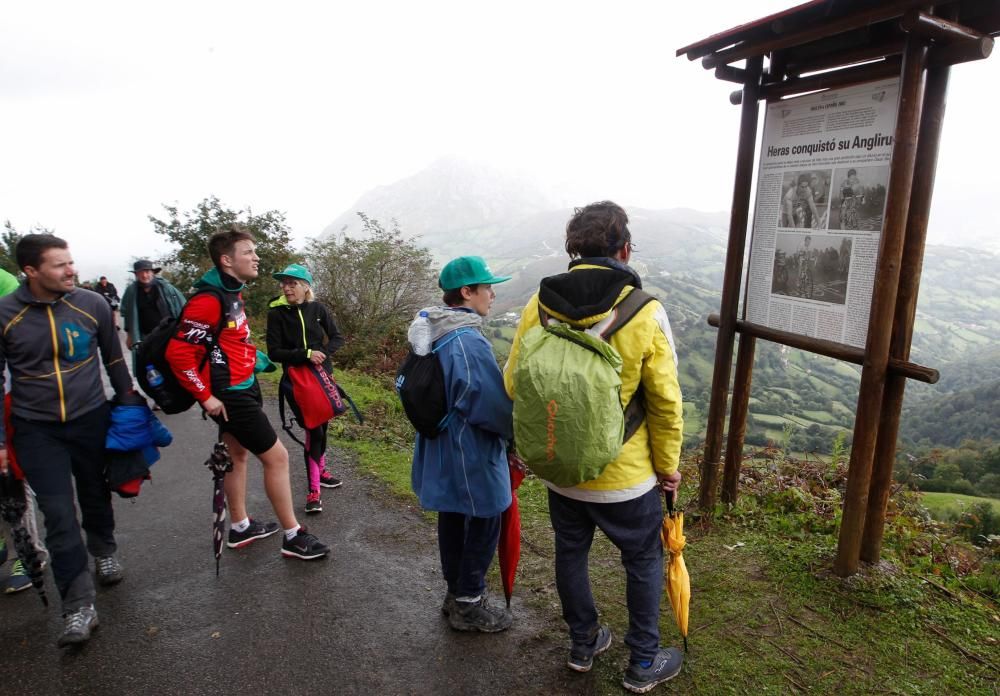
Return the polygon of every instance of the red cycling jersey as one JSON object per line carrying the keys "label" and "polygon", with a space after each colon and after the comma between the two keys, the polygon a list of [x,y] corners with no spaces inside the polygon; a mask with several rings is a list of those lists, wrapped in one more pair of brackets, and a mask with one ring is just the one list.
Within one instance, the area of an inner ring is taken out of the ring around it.
{"label": "red cycling jersey", "polygon": [[[214,291],[200,292],[191,298],[182,310],[175,335],[167,345],[166,358],[179,382],[201,403],[229,388],[244,383],[252,377],[256,361],[256,348],[253,344],[241,294],[233,291],[219,289]],[[221,323],[222,328],[217,338],[214,334]],[[203,363],[206,349],[209,353],[208,360]],[[226,306],[223,320],[223,302]]]}

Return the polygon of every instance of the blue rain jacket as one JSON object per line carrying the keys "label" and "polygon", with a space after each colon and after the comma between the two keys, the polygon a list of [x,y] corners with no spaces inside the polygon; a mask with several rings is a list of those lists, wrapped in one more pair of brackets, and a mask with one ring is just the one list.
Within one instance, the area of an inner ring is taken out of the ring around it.
{"label": "blue rain jacket", "polygon": [[[477,517],[492,517],[500,514],[510,506],[512,499],[505,443],[513,437],[512,404],[503,386],[503,379],[489,342],[477,328],[460,328],[435,338],[434,345],[442,365],[450,414],[449,426],[436,438],[430,440],[417,433],[412,470],[412,485],[422,507],[427,510],[459,513]],[[448,308],[447,312],[468,312],[460,308]]]}
{"label": "blue rain jacket", "polygon": [[161,458],[157,448],[172,444],[172,434],[156,417],[145,403],[113,406],[110,413],[110,423],[106,438],[105,449],[122,452],[141,451],[149,467]]}

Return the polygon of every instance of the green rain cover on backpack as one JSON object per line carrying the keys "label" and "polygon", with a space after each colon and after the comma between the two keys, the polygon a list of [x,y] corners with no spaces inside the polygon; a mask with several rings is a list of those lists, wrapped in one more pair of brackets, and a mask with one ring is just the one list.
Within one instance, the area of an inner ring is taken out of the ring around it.
{"label": "green rain cover on backpack", "polygon": [[519,356],[513,375],[516,391],[513,411],[515,439],[518,453],[537,476],[561,487],[569,487],[598,477],[622,448],[625,430],[624,411],[620,402],[622,360],[617,350],[601,338],[562,324],[532,327],[521,339]]}

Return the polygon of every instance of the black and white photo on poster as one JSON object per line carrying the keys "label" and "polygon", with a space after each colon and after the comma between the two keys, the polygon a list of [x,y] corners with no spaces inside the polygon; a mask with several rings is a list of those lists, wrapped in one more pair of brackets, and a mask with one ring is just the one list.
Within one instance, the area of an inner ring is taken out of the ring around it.
{"label": "black and white photo on poster", "polygon": [[834,172],[829,221],[829,229],[867,231],[881,232],[885,208],[889,174],[889,164],[872,166],[854,166],[837,168]]}
{"label": "black and white photo on poster", "polygon": [[843,305],[846,303],[847,287],[853,242],[851,237],[826,234],[808,234],[780,232],[776,234],[771,294]]}
{"label": "black and white photo on poster", "polygon": [[778,220],[778,228],[811,229],[826,229],[827,225],[832,172],[830,169],[811,169],[784,172],[781,189],[780,212]]}

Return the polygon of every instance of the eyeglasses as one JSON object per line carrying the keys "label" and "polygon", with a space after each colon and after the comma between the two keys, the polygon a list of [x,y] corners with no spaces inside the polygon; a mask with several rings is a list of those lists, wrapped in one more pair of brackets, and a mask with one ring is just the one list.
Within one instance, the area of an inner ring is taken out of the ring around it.
{"label": "eyeglasses", "polygon": [[279,287],[293,287],[297,286],[299,280],[292,278],[283,278],[279,280]]}

